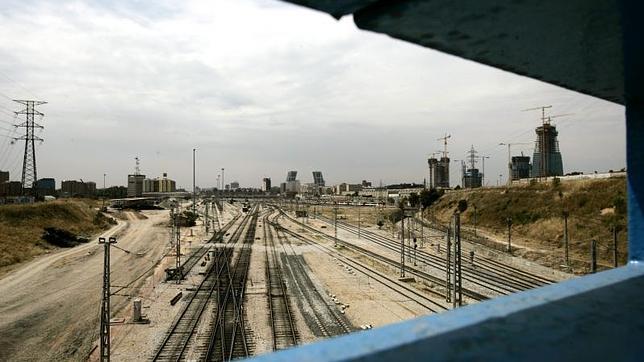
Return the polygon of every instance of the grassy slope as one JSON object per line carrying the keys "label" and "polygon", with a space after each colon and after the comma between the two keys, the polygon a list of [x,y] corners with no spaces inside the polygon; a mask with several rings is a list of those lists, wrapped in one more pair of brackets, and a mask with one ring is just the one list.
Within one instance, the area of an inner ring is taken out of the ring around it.
{"label": "grassy slope", "polygon": [[0,274],[7,271],[8,267],[15,264],[27,261],[36,256],[58,248],[50,245],[41,239],[44,227],[50,226],[64,229],[79,235],[92,235],[108,227],[106,223],[94,224],[94,219],[97,212],[93,200],[78,200],[72,199],[26,205],[8,205],[0,206]]}
{"label": "grassy slope", "polygon": [[[460,199],[466,199],[469,207],[462,215],[462,223],[466,226],[472,226],[474,218],[473,204],[477,207],[478,225],[496,239],[507,241],[507,217],[513,217],[513,237],[526,247],[514,253],[555,268],[562,264],[564,252],[562,210],[569,210],[569,232],[571,264],[576,272],[586,272],[590,255],[590,239],[596,239],[598,243],[598,259],[601,266],[612,266],[612,240],[611,225],[615,222],[621,225],[626,224],[626,215],[612,207],[617,199],[625,200],[626,191],[625,178],[605,179],[562,182],[557,188],[552,185],[515,186],[507,190],[503,188],[489,188],[473,190],[463,190],[446,193],[430,210],[431,215],[446,223]],[[622,230],[618,235],[618,251],[620,264],[625,263],[627,254],[626,230]]]}

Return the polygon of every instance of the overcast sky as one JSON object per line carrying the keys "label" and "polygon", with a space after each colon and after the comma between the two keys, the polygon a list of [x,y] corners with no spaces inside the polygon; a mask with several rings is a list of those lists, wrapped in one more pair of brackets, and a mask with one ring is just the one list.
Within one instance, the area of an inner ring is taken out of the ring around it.
{"label": "overcast sky", "polygon": [[[507,174],[507,150],[499,142],[529,142],[513,148],[513,152],[531,155],[540,112],[520,112],[527,108],[553,104],[552,114],[574,113],[556,120],[565,172],[617,169],[625,166],[624,107],[377,34],[358,30],[349,16],[337,21],[329,15],[275,0],[135,1],[58,1],[3,0],[0,13],[0,170],[10,170],[13,180],[20,180],[24,143],[9,144],[14,118],[11,112],[20,108],[11,98],[44,100],[49,103],[38,108],[46,115],[40,122],[46,128],[38,135],[46,140],[37,149],[38,177],[55,177],[59,188],[61,179],[95,180],[100,188],[106,172],[108,185],[126,185],[127,173],[134,173],[134,157],[140,157],[142,173],[154,178],[166,172],[183,187],[192,187],[192,149],[197,147],[197,186],[215,186],[218,172],[224,166],[227,183],[236,179],[243,186],[260,186],[262,177],[271,177],[274,185],[284,181],[287,170],[298,170],[301,182],[312,182],[311,170],[321,170],[328,184],[369,180],[375,183],[422,182],[428,173],[426,156],[443,148],[438,138],[450,133],[448,148],[452,159],[463,159],[471,146],[491,158],[485,162],[486,182],[492,185]],[[453,186],[459,181],[460,172],[454,162],[451,174]]]}

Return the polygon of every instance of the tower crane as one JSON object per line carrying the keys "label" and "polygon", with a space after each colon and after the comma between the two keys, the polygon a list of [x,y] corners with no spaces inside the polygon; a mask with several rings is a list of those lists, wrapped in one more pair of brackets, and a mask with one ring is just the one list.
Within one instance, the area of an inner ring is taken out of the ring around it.
{"label": "tower crane", "polygon": [[447,139],[451,138],[451,135],[445,134],[445,136],[437,139],[438,141],[443,140],[444,144],[444,146],[443,157],[447,158],[447,153],[448,155],[447,148]]}

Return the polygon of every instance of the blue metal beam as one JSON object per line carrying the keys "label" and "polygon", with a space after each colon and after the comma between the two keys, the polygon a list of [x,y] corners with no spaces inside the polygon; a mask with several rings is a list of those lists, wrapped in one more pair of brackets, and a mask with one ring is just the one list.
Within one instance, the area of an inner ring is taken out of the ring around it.
{"label": "blue metal beam", "polygon": [[632,265],[601,273],[495,299],[443,313],[353,334],[267,355],[257,357],[256,361],[346,361],[499,360],[517,361],[532,360],[637,360],[644,347],[641,343],[644,326],[644,310],[641,306],[644,287],[644,265]]}
{"label": "blue metal beam", "polygon": [[622,4],[622,18],[625,79],[627,158],[628,225],[629,247],[629,260],[633,263],[644,262],[644,44],[644,26],[641,18],[644,13],[644,6],[642,2],[624,0]]}
{"label": "blue metal beam", "polygon": [[[644,23],[640,20],[644,12],[644,2],[627,1],[601,1],[545,2],[549,6],[576,4],[585,9],[596,5],[617,7],[620,15],[621,48],[623,52],[623,79],[615,79],[620,73],[614,63],[622,54],[613,54],[616,45],[611,43],[612,76],[602,79],[624,85],[623,94],[615,93],[616,87],[603,89],[592,76],[603,77],[600,56],[588,63],[586,78],[568,78],[568,84],[586,84],[571,88],[623,102],[626,106],[629,264],[624,267],[480,303],[437,315],[433,315],[259,357],[258,361],[368,361],[465,360],[633,360],[640,360],[644,349],[644,215],[644,45]],[[368,7],[372,13],[362,11],[363,21],[369,21],[369,15],[380,17],[371,26],[381,28],[390,27],[397,37],[406,38],[399,34],[411,34],[397,20],[409,9],[425,9],[441,1],[382,1]],[[505,27],[506,23],[492,20],[497,15],[489,14],[473,18],[457,18],[471,10],[462,3],[445,1],[446,6],[461,7],[463,12],[455,11],[447,15],[448,28],[460,21],[481,21],[480,27]],[[445,29],[445,22],[431,22],[434,13],[428,12],[427,24],[416,22],[420,27],[411,29],[421,35],[422,26],[429,24],[436,33],[446,35],[438,40],[426,33],[425,46],[436,43],[448,50],[461,40],[449,40],[451,29]],[[513,4],[520,11],[522,6],[539,8],[540,1],[515,2],[479,1],[470,4],[483,3],[488,6]],[[592,25],[588,40],[602,29],[593,26],[604,20],[592,17],[578,23],[580,32],[588,30],[584,25]],[[545,68],[531,67],[528,73],[535,78],[548,81],[562,73],[554,67],[546,78],[537,75]],[[543,22],[519,24],[532,36],[543,31]],[[469,37],[461,46],[465,53],[474,45]],[[588,54],[599,54],[607,49],[594,49],[602,43],[594,43]],[[330,6],[328,1],[303,0],[294,2],[315,3]],[[568,33],[551,39],[565,44]],[[540,16],[560,16],[566,21],[573,19],[563,14],[552,13]],[[612,34],[606,45],[615,39],[615,26],[610,26]],[[531,46],[524,41],[519,46]],[[518,68],[526,65],[517,63]],[[414,16],[416,12],[406,12]]]}

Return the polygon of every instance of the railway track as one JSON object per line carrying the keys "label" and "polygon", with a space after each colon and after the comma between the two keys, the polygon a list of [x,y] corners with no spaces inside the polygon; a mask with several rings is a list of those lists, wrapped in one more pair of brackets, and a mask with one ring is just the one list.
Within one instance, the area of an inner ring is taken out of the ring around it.
{"label": "railway track", "polygon": [[[482,264],[495,271],[503,273],[512,273],[514,276],[522,279],[534,287],[537,287],[549,284],[555,283],[556,281],[547,278],[518,268],[513,267],[493,259],[485,258],[480,258],[478,264]],[[417,218],[413,218],[416,220],[424,227],[445,233],[444,229],[430,224],[429,225],[424,221]],[[464,244],[463,250],[467,252],[475,250],[474,249]],[[474,243],[474,241],[470,239],[465,235],[463,235],[462,240]]]}
{"label": "railway track", "polygon": [[228,231],[242,215],[241,213],[238,213],[225,225],[213,234],[208,243],[219,242],[223,241],[223,238]]}
{"label": "railway track", "polygon": [[267,237],[276,239],[282,251],[281,255],[281,259],[284,270],[289,276],[289,279],[292,284],[289,290],[297,296],[296,300],[308,326],[314,334],[319,337],[329,337],[349,333],[355,330],[346,317],[340,314],[334,304],[330,305],[326,298],[322,296],[315,284],[309,277],[310,270],[305,267],[306,264],[302,256],[297,254],[283,232],[281,227],[274,222],[269,220],[267,231]]}
{"label": "railway track", "polygon": [[152,359],[154,361],[179,361],[186,358],[186,354],[189,346],[195,335],[197,327],[202,318],[207,306],[211,300],[218,292],[224,271],[228,269],[233,253],[232,247],[240,237],[241,233],[248,221],[248,216],[242,221],[229,241],[228,245],[215,248],[211,264],[207,268],[204,278],[193,293],[191,293],[187,302],[180,312],[155,353]]}
{"label": "railway track", "polygon": [[266,250],[266,256],[265,260],[266,268],[267,287],[269,314],[271,325],[273,344],[273,350],[285,349],[298,344],[299,338],[295,323],[289,298],[286,289],[285,281],[275,247],[274,239],[271,231],[267,215],[265,215],[262,222],[263,226],[263,233]]}
{"label": "railway track", "polygon": [[[280,230],[290,235],[307,244],[314,246],[326,254],[350,266],[356,271],[367,276],[404,297],[411,301],[432,312],[437,313],[448,309],[446,306],[420,293],[414,289],[364,264],[343,255],[334,249],[320,244],[315,241],[308,238],[303,235],[291,230],[285,229],[279,226]],[[383,259],[377,254],[368,252],[367,250],[361,250],[370,253],[368,254],[372,259],[390,262],[390,260]],[[435,293],[437,297],[442,298],[442,294]],[[277,219],[275,222],[278,223]]]}
{"label": "railway track", "polygon": [[[338,244],[343,246],[358,253],[379,261],[400,270],[400,261],[382,255],[372,251],[344,241],[338,238]],[[436,284],[442,287],[446,287],[446,280],[442,277],[438,277],[413,267],[408,264],[405,264],[405,273],[408,273],[428,282]],[[463,294],[468,297],[474,300],[479,301],[490,299],[490,297],[469,288],[463,286]],[[306,229],[331,241],[335,240],[333,236],[328,235],[313,228],[305,224],[300,223],[284,213],[281,213],[291,221],[297,223],[297,225]],[[399,252],[399,249],[394,250]],[[444,274],[444,269],[442,271]]]}
{"label": "railway track", "polygon": [[[487,289],[499,295],[503,295],[534,288],[548,284],[552,281],[543,281],[544,278],[535,275],[509,266],[505,266],[505,271],[490,266],[486,263],[487,259],[479,257],[475,267],[466,262],[462,263],[463,273],[463,280],[467,281],[479,287]],[[400,241],[390,239],[367,230],[361,230],[361,237],[372,242],[377,245],[389,250],[399,253],[400,249]],[[418,261],[427,265],[438,269],[444,272],[446,263],[445,259],[418,249],[417,254]],[[338,228],[342,229],[357,235],[357,228],[343,222],[338,222]],[[324,217],[318,219],[332,225],[333,221]],[[525,281],[526,274],[533,277],[529,283]]]}
{"label": "railway track", "polygon": [[246,327],[245,314],[243,308],[246,285],[253,245],[255,237],[258,215],[257,206],[247,214],[246,218],[250,217],[248,228],[234,264],[227,265],[222,274],[218,286],[217,306],[214,319],[210,326],[208,334],[210,335],[207,347],[202,354],[201,360],[210,361],[229,361],[233,359],[247,357],[252,354],[252,345],[248,339],[249,332]]}
{"label": "railway track", "polygon": [[[190,255],[182,264],[182,271],[186,276],[192,269],[207,253],[210,249],[211,246],[207,244],[201,244],[199,248],[192,253]],[[237,220],[239,219],[240,215],[236,215],[232,220],[227,223],[221,231],[221,235],[224,235]],[[209,241],[209,243],[216,239],[222,237],[215,233]]]}

